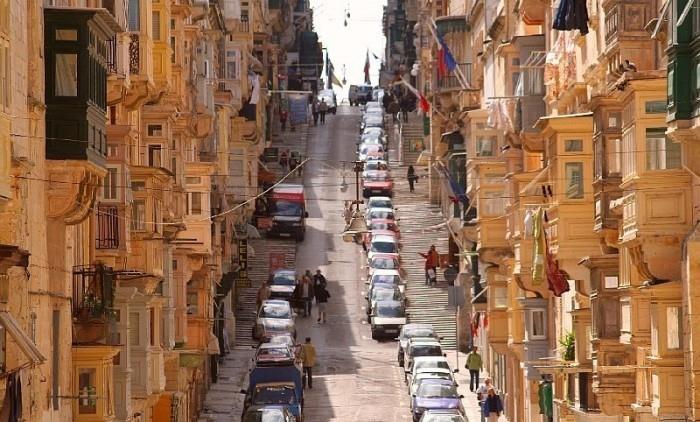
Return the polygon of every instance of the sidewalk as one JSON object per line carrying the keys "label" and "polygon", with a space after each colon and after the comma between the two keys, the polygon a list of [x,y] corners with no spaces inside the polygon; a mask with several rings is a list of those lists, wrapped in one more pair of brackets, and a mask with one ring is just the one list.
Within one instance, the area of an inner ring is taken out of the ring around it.
{"label": "sidewalk", "polygon": [[[456,380],[458,384],[458,392],[465,397],[462,400],[466,415],[469,422],[479,422],[481,419],[481,411],[475,393],[470,391],[469,388],[470,376],[468,370],[464,368],[467,358],[467,354],[465,353],[459,352],[459,367],[458,365],[455,351],[448,351],[447,355],[450,365],[453,369],[459,369],[459,372],[454,374]],[[483,381],[488,375],[482,371],[479,383],[480,386],[483,382]]]}

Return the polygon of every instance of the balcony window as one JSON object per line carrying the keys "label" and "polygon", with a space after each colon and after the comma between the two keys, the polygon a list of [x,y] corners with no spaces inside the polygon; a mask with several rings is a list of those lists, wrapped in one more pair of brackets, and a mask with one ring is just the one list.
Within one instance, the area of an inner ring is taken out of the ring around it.
{"label": "balcony window", "polygon": [[132,205],[132,213],[131,230],[136,231],[145,231],[146,205],[144,200],[135,200]]}
{"label": "balcony window", "polygon": [[162,137],[163,135],[163,126],[160,124],[149,124],[147,127],[147,133],[149,137]]}
{"label": "balcony window", "polygon": [[120,224],[118,208],[115,206],[99,206],[97,214],[97,226],[96,249],[113,249],[119,247],[120,233]]}
{"label": "balcony window", "polygon": [[154,200],[153,217],[154,232],[162,234],[163,225],[161,224],[162,220],[162,201],[158,200]]}
{"label": "balcony window", "polygon": [[148,145],[148,165],[151,167],[159,168],[163,167],[162,146],[158,144],[159,145]]}
{"label": "balcony window", "polygon": [[155,41],[159,41],[162,39],[161,34],[161,15],[160,11],[153,11],[152,14],[152,24],[153,40]]}
{"label": "balcony window", "polygon": [[491,157],[495,155],[495,150],[497,139],[495,136],[489,136],[487,137],[481,137],[477,138],[476,145],[476,153],[477,157]]}
{"label": "balcony window", "polygon": [[0,108],[3,110],[7,110],[10,104],[11,93],[10,90],[10,66],[9,41],[2,38],[0,33]]}
{"label": "balcony window", "polygon": [[240,177],[244,175],[244,162],[243,160],[231,159],[229,162],[229,176],[236,176]]}
{"label": "balcony window", "polygon": [[78,371],[79,403],[78,410],[79,414],[97,414],[97,400],[96,377],[96,368],[80,368]]}
{"label": "balcony window", "polygon": [[530,339],[534,340],[545,339],[547,334],[546,333],[546,315],[545,310],[541,309],[537,309],[530,311],[530,326],[531,328]]}
{"label": "balcony window", "polygon": [[155,346],[156,334],[156,330],[155,311],[153,308],[149,308],[149,342],[150,346]]}
{"label": "balcony window", "polygon": [[645,114],[666,114],[667,108],[666,101],[646,101],[645,104]]}
{"label": "balcony window", "polygon": [[502,189],[498,191],[483,191],[481,198],[481,213],[479,213],[485,217],[497,217],[503,215],[505,212],[505,193]]}
{"label": "balcony window", "polygon": [[570,162],[565,164],[565,194],[567,199],[579,199],[583,198],[584,192],[583,167],[583,163],[579,162]]}
{"label": "balcony window", "polygon": [[495,309],[505,309],[508,307],[507,294],[507,287],[497,286],[499,287],[490,287],[493,291],[492,298],[493,296],[493,305]]}
{"label": "balcony window", "polygon": [[140,0],[129,0],[128,5],[128,30],[132,32],[138,32],[140,29]]}
{"label": "balcony window", "polygon": [[78,94],[78,55],[73,53],[60,53],[55,55],[55,96],[62,97],[76,97]]}
{"label": "balcony window", "polygon": [[603,276],[604,281],[603,286],[606,289],[617,289],[619,285],[619,277],[616,275],[607,275]]}
{"label": "balcony window", "polygon": [[129,312],[129,326],[128,330],[129,334],[129,341],[132,346],[140,346],[140,314],[137,312]]}
{"label": "balcony window", "polygon": [[619,174],[621,171],[621,140],[618,138],[611,139],[606,139],[607,161],[607,174]]}
{"label": "balcony window", "polygon": [[681,337],[683,333],[682,309],[678,306],[670,306],[666,308],[666,319],[667,327],[666,332],[667,350],[680,350],[682,347],[682,342]]}
{"label": "balcony window", "polygon": [[104,178],[103,185],[103,195],[104,199],[111,200],[117,199],[118,193],[117,195],[118,172],[118,168],[107,168],[107,173]]}
{"label": "balcony window", "polygon": [[666,128],[650,128],[646,130],[646,166],[648,170],[657,170],[676,169],[681,167],[681,145],[672,141],[665,134]]}
{"label": "balcony window", "polygon": [[202,215],[202,192],[188,192],[188,204],[187,215]]}
{"label": "balcony window", "polygon": [[583,141],[580,139],[566,139],[565,142],[565,149],[564,147],[565,152],[582,152],[583,150]]}

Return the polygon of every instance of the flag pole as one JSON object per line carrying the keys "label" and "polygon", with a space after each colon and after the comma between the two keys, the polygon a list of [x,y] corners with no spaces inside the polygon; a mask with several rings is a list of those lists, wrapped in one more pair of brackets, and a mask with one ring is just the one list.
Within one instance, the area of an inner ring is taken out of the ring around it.
{"label": "flag pole", "polygon": [[[455,72],[458,80],[460,84],[463,89],[471,89],[471,85],[467,81],[458,63],[455,70]],[[435,21],[431,18],[428,26],[430,31],[439,47],[442,48],[439,38],[436,31],[437,27]]]}

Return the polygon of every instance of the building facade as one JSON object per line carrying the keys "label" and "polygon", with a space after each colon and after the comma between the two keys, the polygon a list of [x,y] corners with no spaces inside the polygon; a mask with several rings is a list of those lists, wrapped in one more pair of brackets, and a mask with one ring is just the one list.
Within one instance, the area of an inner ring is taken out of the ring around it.
{"label": "building facade", "polygon": [[[695,142],[698,135],[695,80],[699,8],[692,1],[590,0],[575,3],[586,9],[587,17],[571,21],[559,10],[566,1],[518,0],[407,0],[387,9],[394,11],[417,7],[416,24],[399,27],[385,16],[385,25],[415,37],[415,63],[389,62],[391,72],[404,75],[409,68],[415,85],[431,103],[420,164],[429,164],[431,201],[441,204],[450,233],[450,256],[455,255],[468,303],[460,313],[461,348],[478,346],[488,372],[505,399],[505,415],[509,420],[533,421],[549,415],[557,420],[688,420],[696,418],[695,299],[693,284],[697,213]],[[446,76],[438,75],[438,36],[446,43],[459,66]],[[553,387],[552,403],[540,401],[543,386]],[[387,43],[387,50],[404,59],[396,45]]]}

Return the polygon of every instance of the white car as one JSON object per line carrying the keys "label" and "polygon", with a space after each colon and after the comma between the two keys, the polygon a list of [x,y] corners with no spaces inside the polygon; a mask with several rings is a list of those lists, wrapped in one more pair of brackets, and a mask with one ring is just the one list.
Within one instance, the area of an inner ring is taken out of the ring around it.
{"label": "white car", "polygon": [[397,254],[399,251],[399,243],[396,238],[392,236],[382,235],[373,236],[368,249],[367,254],[368,260],[372,259],[374,255],[379,254]]}
{"label": "white car", "polygon": [[405,305],[403,301],[389,300],[376,302],[371,314],[371,331],[372,339],[377,339],[383,337],[395,338],[399,333],[402,326],[406,324]]}
{"label": "white car", "polygon": [[288,333],[295,337],[296,331],[294,321],[295,315],[288,300],[280,300],[270,299],[262,302],[261,306],[256,319],[256,323],[253,328],[253,338],[260,339],[265,336],[269,337],[276,334]]}
{"label": "white car", "polygon": [[366,214],[366,224],[369,225],[371,220],[377,219],[381,219],[396,220],[396,217],[392,208],[383,208],[373,207],[367,209]]}
{"label": "white car", "polygon": [[406,366],[406,370],[410,371],[412,369],[414,360],[419,357],[437,357],[444,356],[441,344],[437,339],[431,338],[414,337],[409,340],[405,352]]}
{"label": "white car", "polygon": [[441,339],[437,334],[431,324],[424,324],[412,323],[404,326],[399,336],[398,350],[397,359],[400,366],[404,367],[405,355],[405,350],[410,339],[416,337]]}
{"label": "white car", "polygon": [[368,199],[366,208],[368,212],[370,210],[373,208],[384,208],[388,209],[393,210],[393,203],[392,198],[379,196],[375,196]]}
{"label": "white car", "polygon": [[413,363],[413,367],[410,371],[405,368],[405,374],[410,377],[410,381],[414,378],[417,373],[423,370],[438,368],[446,369],[452,371],[448,361],[446,357],[442,356],[427,356],[425,357],[418,357],[414,358]]}
{"label": "white car", "polygon": [[362,174],[362,178],[364,179],[370,175],[374,172],[379,171],[384,171],[389,172],[389,168],[388,164],[386,160],[372,160],[365,163],[364,170]]}

